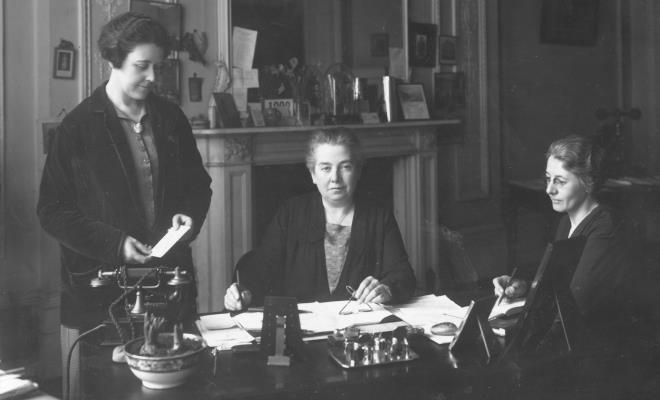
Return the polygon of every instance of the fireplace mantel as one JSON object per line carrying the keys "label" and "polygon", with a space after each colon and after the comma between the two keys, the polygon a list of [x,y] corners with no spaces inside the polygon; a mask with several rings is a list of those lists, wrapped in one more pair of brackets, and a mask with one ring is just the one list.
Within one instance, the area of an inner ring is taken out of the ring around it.
{"label": "fireplace mantel", "polygon": [[[252,239],[253,215],[252,168],[256,166],[303,163],[306,141],[311,131],[333,127],[304,126],[300,127],[279,127],[195,130],[194,134],[204,163],[211,176],[213,195],[207,219],[194,245],[194,251],[197,270],[199,295],[199,312],[216,311],[223,308],[224,291],[231,281],[233,268],[240,257],[253,247]],[[418,278],[418,287],[424,287],[425,270],[438,261],[437,207],[438,203],[437,154],[438,146],[462,142],[462,122],[455,120],[418,121],[350,126],[363,143],[366,157],[394,157],[394,213],[401,230],[411,262]]]}

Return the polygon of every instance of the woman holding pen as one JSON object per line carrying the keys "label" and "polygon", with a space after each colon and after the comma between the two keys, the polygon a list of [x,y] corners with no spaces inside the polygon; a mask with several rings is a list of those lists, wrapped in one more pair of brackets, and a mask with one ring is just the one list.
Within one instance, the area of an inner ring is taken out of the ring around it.
{"label": "woman holding pen", "polygon": [[228,287],[224,300],[227,310],[241,310],[251,303],[260,304],[266,295],[294,296],[299,302],[314,301],[344,300],[352,296],[347,291],[347,286],[355,289],[353,297],[361,302],[383,303],[404,301],[412,296],[415,286],[415,278],[396,222],[392,213],[355,193],[364,160],[360,144],[356,136],[344,128],[314,132],[308,143],[306,162],[311,178],[318,191],[290,199],[281,207],[268,227],[261,245],[239,262],[240,286],[237,282]]}
{"label": "woman holding pen", "polygon": [[[604,154],[604,150],[595,144],[592,139],[584,136],[571,135],[555,141],[550,145],[546,154],[546,192],[550,199],[554,210],[564,214],[559,223],[554,240],[578,236],[586,236],[586,243],[570,284],[570,288],[580,312],[590,321],[612,321],[616,319],[615,315],[628,307],[621,307],[631,300],[625,288],[630,282],[631,261],[624,238],[622,225],[614,216],[611,210],[599,202],[596,195],[604,180],[602,171]],[[501,276],[493,279],[495,295],[503,294],[508,297],[519,297],[527,292],[527,283],[519,279],[512,279],[508,276]]]}

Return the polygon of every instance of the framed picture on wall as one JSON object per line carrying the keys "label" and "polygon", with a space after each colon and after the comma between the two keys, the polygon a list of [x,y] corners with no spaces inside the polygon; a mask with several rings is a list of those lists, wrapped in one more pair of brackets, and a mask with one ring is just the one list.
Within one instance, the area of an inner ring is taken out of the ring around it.
{"label": "framed picture on wall", "polygon": [[75,79],[76,51],[72,43],[63,39],[54,51],[53,66],[53,77],[57,79]]}
{"label": "framed picture on wall", "polygon": [[163,1],[143,0],[130,0],[129,10],[145,14],[151,17],[162,24],[165,28],[170,38],[171,45],[173,49],[178,50],[182,47],[180,45],[182,34],[183,9],[181,4]]}
{"label": "framed picture on wall", "polygon": [[434,24],[428,24],[409,22],[409,53],[410,65],[414,67],[435,67],[436,59],[436,46],[437,26]]}
{"label": "framed picture on wall", "polygon": [[370,35],[370,53],[372,57],[387,57],[389,54],[389,38],[388,34],[384,33],[376,33]]}
{"label": "framed picture on wall", "polygon": [[456,42],[457,38],[453,36],[440,35],[438,39],[438,60],[439,64],[446,65],[453,65],[457,64],[457,46]]}
{"label": "framed picture on wall", "polygon": [[552,0],[543,0],[541,15],[541,28],[540,37],[541,43],[586,46],[592,46],[596,44],[597,39],[598,17],[598,6],[599,0],[564,0],[560,1]]}

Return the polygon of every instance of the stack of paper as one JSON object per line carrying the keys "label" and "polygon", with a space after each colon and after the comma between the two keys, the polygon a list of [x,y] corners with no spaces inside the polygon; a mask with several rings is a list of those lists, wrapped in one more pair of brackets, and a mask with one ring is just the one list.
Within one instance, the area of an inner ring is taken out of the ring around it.
{"label": "stack of paper", "polygon": [[203,338],[208,346],[217,348],[220,350],[227,350],[237,345],[251,343],[256,339],[245,330],[235,324],[231,317],[228,313],[203,315],[195,322]]}
{"label": "stack of paper", "polygon": [[16,398],[22,395],[38,389],[38,385],[30,380],[21,378],[20,374],[6,374],[4,371],[0,370],[0,400]]}
{"label": "stack of paper", "polygon": [[414,326],[418,326],[423,328],[426,335],[432,340],[437,343],[442,344],[450,343],[454,336],[435,335],[431,333],[431,327],[436,324],[442,322],[451,322],[459,327],[467,311],[467,307],[461,307],[445,296],[426,295],[414,298],[408,303],[388,308],[392,313],[401,319]]}

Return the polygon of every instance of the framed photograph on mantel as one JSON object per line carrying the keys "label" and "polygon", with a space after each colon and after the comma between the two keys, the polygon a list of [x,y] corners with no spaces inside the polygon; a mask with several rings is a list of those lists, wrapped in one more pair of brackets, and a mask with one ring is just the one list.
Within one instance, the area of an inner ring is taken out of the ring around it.
{"label": "framed photograph on mantel", "polygon": [[434,116],[437,118],[449,118],[458,116],[466,109],[466,99],[465,76],[463,72],[440,72],[435,74],[434,79]]}
{"label": "framed photograph on mantel", "polygon": [[399,99],[404,120],[422,120],[430,118],[422,84],[399,84],[397,87],[397,95]]}

